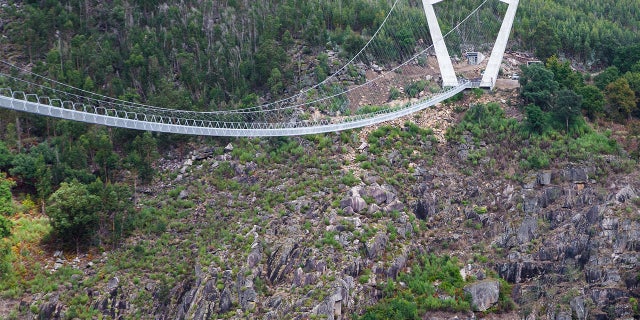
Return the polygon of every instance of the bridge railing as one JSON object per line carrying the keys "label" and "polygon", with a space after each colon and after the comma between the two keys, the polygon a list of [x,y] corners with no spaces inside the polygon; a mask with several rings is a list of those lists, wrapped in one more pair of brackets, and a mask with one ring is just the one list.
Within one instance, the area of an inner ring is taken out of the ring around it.
{"label": "bridge railing", "polygon": [[[89,99],[90,103],[66,100],[19,91],[14,91],[10,88],[0,88],[0,97],[5,97],[0,103],[1,107],[78,121],[137,129],[199,134],[197,129],[213,132],[218,136],[222,132],[215,129],[228,130],[238,136],[238,130],[246,130],[260,134],[270,131],[286,131],[287,135],[334,131],[360,127],[377,123],[399,117],[435,104],[467,88],[475,87],[480,84],[473,81],[461,80],[458,87],[446,88],[432,96],[424,98],[418,101],[394,107],[388,107],[369,113],[339,117],[310,120],[286,121],[251,121],[245,120],[252,118],[251,114],[238,114],[232,112],[228,114],[188,112],[173,112],[169,109],[151,108],[146,109],[141,107]],[[282,119],[282,115],[274,114],[272,119]],[[179,113],[189,117],[177,116]],[[228,131],[222,131],[223,136]]]}

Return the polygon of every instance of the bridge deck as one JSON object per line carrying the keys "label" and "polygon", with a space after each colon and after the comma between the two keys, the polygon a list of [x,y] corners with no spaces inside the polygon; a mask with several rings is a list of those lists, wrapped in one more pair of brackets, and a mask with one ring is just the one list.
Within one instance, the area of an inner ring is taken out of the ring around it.
{"label": "bridge deck", "polygon": [[334,132],[368,126],[395,119],[427,108],[450,98],[468,88],[478,87],[479,83],[462,80],[458,86],[452,87],[433,97],[397,108],[387,108],[374,113],[341,118],[312,121],[266,123],[267,122],[233,122],[209,120],[188,119],[155,114],[151,108],[148,112],[134,112],[70,102],[61,102],[56,105],[48,98],[41,98],[36,95],[12,91],[8,89],[0,90],[0,107],[8,109],[65,119],[95,124],[132,129],[171,133],[196,135],[245,137],[272,136],[291,136]]}

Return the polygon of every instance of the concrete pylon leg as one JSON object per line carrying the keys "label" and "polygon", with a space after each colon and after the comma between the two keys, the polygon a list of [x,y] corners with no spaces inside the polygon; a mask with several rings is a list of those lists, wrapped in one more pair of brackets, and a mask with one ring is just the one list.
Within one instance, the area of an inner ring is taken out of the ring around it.
{"label": "concrete pylon leg", "polygon": [[432,4],[435,4],[443,0],[422,0],[428,24],[431,37],[435,50],[443,82],[443,87],[454,87],[459,85],[444,39]]}
{"label": "concrete pylon leg", "polygon": [[507,11],[496,40],[493,49],[483,76],[481,82],[480,87],[493,89],[493,88],[498,77],[500,68],[513,24],[519,2],[519,0],[499,0],[509,4]]}

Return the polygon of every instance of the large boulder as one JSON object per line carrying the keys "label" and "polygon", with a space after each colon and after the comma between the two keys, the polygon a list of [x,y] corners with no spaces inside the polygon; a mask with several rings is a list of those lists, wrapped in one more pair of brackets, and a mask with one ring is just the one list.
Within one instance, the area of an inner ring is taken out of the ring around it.
{"label": "large boulder", "polygon": [[362,198],[358,196],[354,196],[345,199],[340,202],[341,208],[344,209],[351,207],[352,210],[357,213],[364,209],[367,205],[366,201]]}
{"label": "large boulder", "polygon": [[623,188],[615,195],[615,199],[619,202],[623,203],[631,199],[637,198],[637,195],[635,191],[631,186],[628,185]]}
{"label": "large boulder", "polygon": [[368,188],[364,192],[366,196],[370,197],[374,200],[376,204],[380,205],[385,202],[387,201],[387,193],[384,189],[380,187],[373,186]]}
{"label": "large boulder", "polygon": [[371,239],[365,243],[365,251],[369,259],[373,259],[377,257],[383,253],[388,243],[389,239],[387,235],[383,233],[379,233],[372,239]]}
{"label": "large boulder", "polygon": [[475,311],[485,311],[497,303],[499,298],[499,290],[500,286],[498,281],[494,280],[487,280],[478,282],[468,285],[464,287],[464,291],[470,295],[472,299],[472,304]]}

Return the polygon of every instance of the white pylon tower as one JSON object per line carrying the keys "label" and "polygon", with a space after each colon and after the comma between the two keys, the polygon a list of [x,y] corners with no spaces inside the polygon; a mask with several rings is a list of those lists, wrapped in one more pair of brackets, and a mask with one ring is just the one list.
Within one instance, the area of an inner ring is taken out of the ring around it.
{"label": "white pylon tower", "polygon": [[425,12],[430,33],[436,54],[443,82],[443,87],[454,87],[459,85],[450,57],[433,7],[434,4],[443,1],[441,0],[422,0],[423,6]]}
{"label": "white pylon tower", "polygon": [[511,31],[515,17],[519,0],[499,0],[509,5],[495,43],[484,74],[481,81],[480,87],[493,89],[493,88],[498,77],[501,64]]}
{"label": "white pylon tower", "polygon": [[[499,0],[509,5],[484,73],[481,82],[480,87],[492,89],[498,77],[500,68],[515,16],[519,0]],[[422,0],[431,36],[435,50],[443,82],[443,87],[452,87],[458,85],[458,80],[455,74],[447,48],[434,10],[433,5],[444,0]]]}

